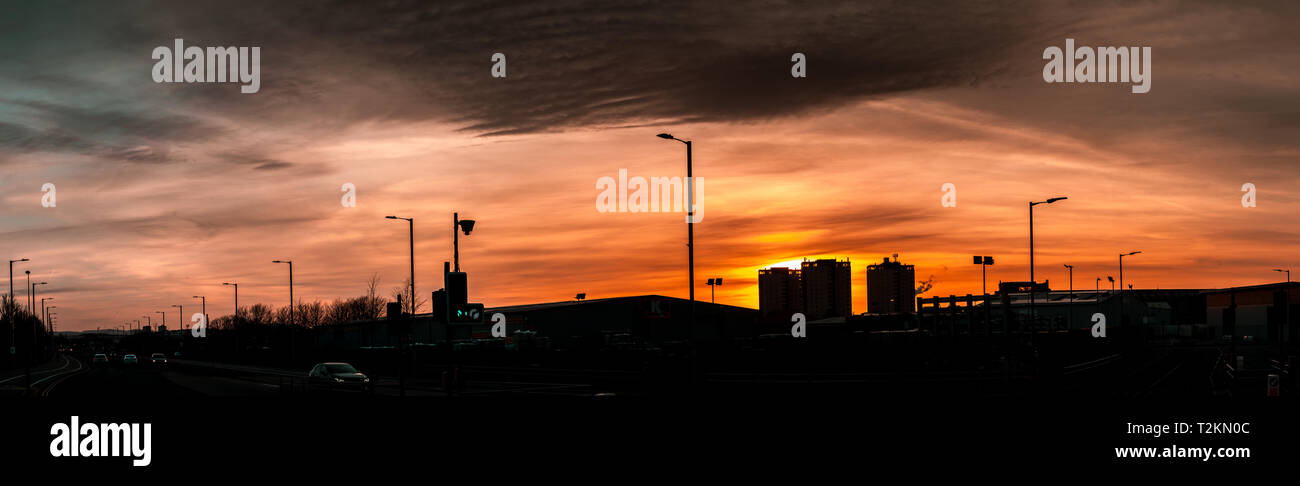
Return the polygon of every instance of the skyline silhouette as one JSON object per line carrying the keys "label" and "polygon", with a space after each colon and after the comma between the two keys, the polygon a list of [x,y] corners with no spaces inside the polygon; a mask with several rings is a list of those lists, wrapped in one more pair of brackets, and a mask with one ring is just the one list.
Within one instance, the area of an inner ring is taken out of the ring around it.
{"label": "skyline silhouette", "polygon": [[[601,30],[602,47],[576,46],[542,30],[507,37],[509,22],[475,11],[455,24],[405,25],[428,39],[364,38],[292,23],[292,18],[345,19],[368,26],[369,12],[265,6],[256,23],[210,5],[176,7],[171,18],[154,20],[133,3],[110,15],[34,4],[17,8],[16,17],[30,20],[4,33],[9,56],[0,73],[11,94],[0,102],[0,248],[47,284],[41,295],[57,297],[61,329],[86,329],[206,295],[211,309],[231,308],[233,297],[220,282],[240,281],[246,302],[283,303],[289,292],[274,258],[295,260],[295,296],[325,301],[358,295],[371,274],[393,288],[410,275],[406,230],[383,216],[413,216],[417,294],[427,297],[452,249],[445,222],[454,210],[481,223],[460,248],[477,299],[497,306],[549,302],[587,291],[592,297],[655,294],[686,297],[681,214],[600,213],[593,207],[596,180],[624,169],[643,176],[684,176],[680,151],[653,136],[664,131],[695,141],[695,175],[705,180],[705,219],[695,226],[697,291],[709,277],[725,278],[716,302],[757,308],[756,270],[804,258],[844,258],[864,263],[897,253],[934,282],[929,295],[977,293],[981,276],[969,255],[994,255],[989,282],[1028,280],[1026,202],[1063,193],[1071,199],[1036,216],[1038,279],[1065,282],[1064,264],[1074,265],[1076,284],[1118,273],[1113,254],[1141,247],[1145,253],[1125,261],[1125,279],[1139,288],[1216,288],[1278,281],[1273,268],[1296,266],[1297,232],[1283,223],[1300,209],[1294,143],[1295,86],[1289,83],[1300,49],[1286,16],[1230,6],[1137,5],[1122,19],[1091,10],[965,5],[940,15],[919,6],[894,9],[891,24],[852,3],[801,10],[779,19],[752,12],[730,28],[707,21],[708,5],[683,6],[702,15],[674,21],[624,5],[575,10],[572,23],[552,28],[582,31],[609,15],[627,20],[619,29]],[[1085,45],[1154,44],[1152,90],[1138,97],[1113,86],[1046,84],[1040,52],[1065,34]],[[180,36],[197,45],[261,45],[261,91],[245,95],[230,86],[149,82],[150,50]],[[510,77],[491,79],[489,57],[499,51],[511,56]],[[856,268],[852,277],[854,311],[866,309],[865,276]],[[789,78],[790,51],[808,54],[808,78]],[[757,51],[723,42],[741,34],[776,43]],[[48,36],[103,48],[71,51],[37,41]],[[824,29],[821,20],[857,18],[865,29]],[[870,34],[895,30],[904,51],[892,51]],[[1241,207],[1242,183],[1258,186],[1258,207]],[[673,65],[691,75],[663,79],[643,72]],[[356,208],[339,205],[343,184],[356,186]],[[57,185],[57,207],[40,205],[46,182]],[[946,183],[956,186],[956,207],[941,205]],[[1207,21],[1251,29],[1204,31]],[[1040,33],[1041,25],[1068,26],[1069,32]],[[1162,15],[1171,20],[1154,26],[1137,19]],[[983,11],[984,24],[956,21]],[[669,47],[691,49],[682,59]]]}

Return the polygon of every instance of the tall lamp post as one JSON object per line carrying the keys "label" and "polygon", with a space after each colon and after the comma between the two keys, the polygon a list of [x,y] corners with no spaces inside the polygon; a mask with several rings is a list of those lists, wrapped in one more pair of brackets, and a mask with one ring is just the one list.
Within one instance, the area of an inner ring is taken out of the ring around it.
{"label": "tall lamp post", "polygon": [[1035,305],[1036,283],[1034,271],[1034,239],[1033,210],[1034,206],[1041,204],[1051,204],[1063,200],[1068,199],[1068,197],[1054,197],[1041,201],[1032,201],[1028,203],[1029,213],[1030,276],[1031,276],[1029,289],[1030,291],[1030,326],[1031,332],[1036,325],[1036,310]]}
{"label": "tall lamp post", "polygon": [[197,295],[191,297],[201,299],[201,312],[203,316],[203,322],[205,330],[208,324],[208,317],[206,313],[206,297]]}
{"label": "tall lamp post", "polygon": [[1123,291],[1125,290],[1123,279],[1123,258],[1126,256],[1130,256],[1142,253],[1141,251],[1131,251],[1133,252],[1119,254],[1119,283],[1121,300],[1120,301],[1120,309],[1121,327],[1124,327],[1126,323],[1126,298],[1127,294]]}
{"label": "tall lamp post", "polygon": [[183,304],[174,304],[170,306],[173,307],[178,308],[178,330],[184,330],[184,325]]}
{"label": "tall lamp post", "polygon": [[1287,280],[1284,309],[1284,321],[1283,325],[1279,327],[1279,345],[1280,355],[1278,359],[1279,363],[1285,362],[1286,358],[1286,349],[1285,334],[1291,324],[1289,315],[1291,304],[1291,293],[1290,288],[1291,278],[1289,269],[1273,269],[1277,272],[1282,272],[1286,274]]}
{"label": "tall lamp post", "polygon": [[159,329],[165,328],[165,316],[166,312],[164,311],[155,311],[155,313],[159,313],[162,317],[162,319],[159,328],[153,330],[155,333]]}
{"label": "tall lamp post", "polygon": [[238,314],[238,283],[222,283],[223,286],[234,286],[234,309],[235,313],[234,313],[233,317],[237,322]]}
{"label": "tall lamp post", "polygon": [[413,235],[413,218],[406,218],[394,216],[386,216],[386,219],[403,220],[408,221],[408,232],[410,259],[410,314],[414,315],[416,311],[415,306],[416,289],[415,280],[414,248]]}
{"label": "tall lamp post", "polygon": [[[16,310],[17,306],[13,288],[13,264],[16,262],[26,262],[30,260],[26,258],[14,260],[9,260],[9,277],[10,289],[8,297],[9,303],[5,304],[4,313],[9,314],[11,305]],[[15,328],[17,327],[11,324],[11,337],[10,342],[11,346],[10,353],[11,359],[16,357],[16,339]]]}
{"label": "tall lamp post", "polygon": [[[36,348],[37,344],[36,329],[31,329],[32,336],[31,343],[32,347],[30,349],[27,361],[26,376],[27,393],[30,394],[32,390],[31,373],[31,368],[36,358]],[[30,313],[35,317],[35,286],[47,284],[47,282],[38,282],[36,283],[31,283],[29,287],[30,288],[29,299],[31,303],[31,309]],[[26,271],[29,280],[30,282],[30,271]],[[10,324],[16,326],[16,322]]]}
{"label": "tall lamp post", "polygon": [[1069,284],[1069,304],[1067,307],[1067,331],[1073,330],[1073,314],[1074,310],[1073,305],[1074,300],[1073,293],[1073,280],[1072,275],[1073,269],[1073,265],[1065,264],[1064,266],[1068,269],[1069,277],[1068,276]]}
{"label": "tall lamp post", "polygon": [[29,314],[35,314],[34,309],[32,303],[32,291],[30,275],[31,274],[30,270],[25,270],[26,280],[26,284],[28,292],[27,306]]}
{"label": "tall lamp post", "polygon": [[9,260],[9,276],[10,284],[9,299],[14,302],[16,307],[16,296],[14,295],[13,284],[13,264],[16,262],[27,262],[31,260],[25,258],[21,258],[23,259]]}
{"label": "tall lamp post", "polygon": [[987,266],[994,264],[994,258],[991,256],[977,256],[979,255],[973,257],[974,264],[981,265],[982,273],[982,291],[983,295],[987,296],[987,275],[986,270]]}
{"label": "tall lamp post", "polygon": [[691,338],[694,329],[695,317],[694,266],[693,226],[695,222],[694,213],[694,185],[692,169],[692,142],[688,140],[683,140],[666,133],[661,133],[656,136],[662,139],[678,141],[686,145],[686,165],[687,169],[686,198],[687,202],[686,206],[687,214],[686,221],[688,229],[688,270],[690,307],[689,318],[689,328],[687,334],[688,342]]}
{"label": "tall lamp post", "polygon": [[289,308],[290,312],[290,326],[292,327],[296,321],[294,315],[295,307],[293,295],[293,262],[290,260],[274,260],[273,263],[279,263],[288,264],[289,270],[289,284],[290,304]]}
{"label": "tall lamp post", "polygon": [[711,286],[711,303],[716,303],[715,297],[715,293],[716,287],[722,285],[722,278],[708,278],[706,285]]}
{"label": "tall lamp post", "polygon": [[52,297],[48,297],[44,298],[40,298],[41,312],[41,324],[47,325],[48,323],[46,311],[45,301],[55,299]]}
{"label": "tall lamp post", "polygon": [[458,249],[459,231],[463,231],[468,237],[477,223],[475,220],[459,220],[458,213],[453,213],[453,248],[454,252],[453,259],[453,264],[454,272],[460,272],[459,261],[459,253]]}
{"label": "tall lamp post", "polygon": [[45,285],[49,282],[36,282],[31,284],[31,292],[32,306],[31,313],[34,317],[36,315],[36,311],[35,307],[36,301],[36,286],[41,285]]}

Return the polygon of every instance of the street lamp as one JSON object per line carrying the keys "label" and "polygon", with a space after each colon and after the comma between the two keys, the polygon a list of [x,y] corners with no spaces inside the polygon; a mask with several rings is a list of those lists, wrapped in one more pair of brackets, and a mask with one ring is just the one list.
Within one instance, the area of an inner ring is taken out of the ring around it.
{"label": "street lamp", "polygon": [[1072,318],[1074,310],[1073,307],[1073,278],[1072,280],[1073,265],[1065,264],[1064,266],[1068,269],[1069,277],[1069,306],[1067,306],[1067,331],[1072,330],[1073,329]]}
{"label": "street lamp", "polygon": [[36,286],[41,285],[45,285],[49,282],[37,282],[31,284],[31,293],[32,305],[31,314],[35,315],[36,313],[35,307],[36,299]]}
{"label": "street lamp", "polygon": [[[410,314],[414,315],[416,311],[415,306],[415,298],[416,294],[415,277],[414,249],[413,236],[413,218],[405,218],[394,216],[386,216],[386,219],[403,220],[408,221],[408,229],[410,260]],[[472,221],[471,226],[472,229]]]}
{"label": "street lamp", "polygon": [[48,297],[44,298],[40,298],[41,312],[41,322],[44,324],[48,324],[46,318],[45,319],[46,314],[46,310],[45,303],[46,300],[53,300],[53,297]]}
{"label": "street lamp", "polygon": [[714,294],[716,287],[722,285],[722,278],[711,278],[707,280],[706,286],[707,285],[711,287],[711,303],[715,303]]}
{"label": "street lamp", "polygon": [[238,283],[222,283],[223,286],[234,286],[235,312],[233,317],[237,322],[238,314]]}
{"label": "street lamp", "polygon": [[973,257],[974,264],[981,265],[982,271],[982,291],[985,296],[987,296],[987,281],[986,270],[987,266],[994,264],[994,258],[991,256],[977,256],[979,255]]}
{"label": "street lamp", "polygon": [[[45,313],[46,311],[46,323],[48,328],[51,333],[53,332],[53,328],[50,322],[50,318],[57,314],[50,311],[59,307],[51,305],[52,306],[47,307]],[[54,298],[50,298],[51,300]]]}
{"label": "street lamp", "polygon": [[688,236],[688,267],[690,310],[689,330],[687,334],[689,338],[694,329],[695,316],[694,279],[694,259],[693,236],[693,226],[695,222],[694,213],[694,195],[692,165],[692,142],[688,140],[683,140],[666,133],[661,133],[656,136],[667,140],[673,140],[686,144],[686,165],[687,169],[686,178],[686,201]]}
{"label": "street lamp", "polygon": [[459,220],[458,213],[453,213],[453,237],[454,255],[453,259],[455,272],[460,272],[458,244],[459,234],[458,230],[463,232],[468,237],[475,226],[476,220]]}
{"label": "street lamp", "polygon": [[[26,262],[30,260],[26,258],[14,260],[9,260],[9,275],[10,291],[8,297],[9,302],[4,305],[4,314],[9,315],[11,306],[15,309],[17,309],[16,298],[13,289],[13,263],[18,262]],[[11,345],[11,355],[16,354],[16,344],[14,344],[16,339],[15,330],[16,327],[11,324],[11,337],[10,341]]]}
{"label": "street lamp", "polygon": [[1119,254],[1119,286],[1121,291],[1120,295],[1121,299],[1120,304],[1120,318],[1121,328],[1125,325],[1127,318],[1125,310],[1126,302],[1126,293],[1123,292],[1124,288],[1123,269],[1123,258],[1126,256],[1130,256],[1142,253],[1141,251],[1131,251],[1133,252]]}
{"label": "street lamp", "polygon": [[290,302],[289,310],[290,310],[290,323],[291,329],[295,322],[294,310],[293,287],[293,262],[290,260],[274,260],[273,263],[279,263],[288,264],[289,268],[289,280]]}
{"label": "street lamp", "polygon": [[1285,334],[1291,324],[1290,321],[1291,293],[1290,288],[1291,278],[1289,269],[1273,269],[1277,272],[1282,272],[1286,274],[1287,278],[1286,294],[1284,308],[1284,324],[1279,327],[1279,348],[1281,353],[1279,359],[1280,362],[1286,359],[1286,351]]}
{"label": "street lamp", "polygon": [[183,304],[175,304],[170,306],[178,308],[178,329],[183,330],[184,328],[183,324],[184,320],[183,309]]}
{"label": "street lamp", "polygon": [[197,295],[196,296],[192,296],[192,298],[197,298],[201,299],[201,306],[202,304],[201,312],[203,316],[203,320],[204,328],[206,329],[208,322],[208,317],[206,313],[206,297]]}
{"label": "street lamp", "polygon": [[159,328],[160,329],[165,328],[165,311],[153,311],[162,315],[162,320],[160,326],[156,329],[152,329],[152,331],[157,332]]}
{"label": "street lamp", "polygon": [[1051,204],[1063,200],[1068,199],[1068,197],[1054,197],[1041,201],[1032,201],[1028,203],[1029,213],[1030,275],[1031,277],[1029,289],[1030,291],[1030,322],[1031,330],[1036,324],[1036,311],[1035,306],[1036,282],[1034,274],[1034,239],[1033,210],[1034,206],[1041,204]]}
{"label": "street lamp", "polygon": [[[31,378],[31,367],[36,357],[36,350],[37,342],[35,329],[31,329],[32,335],[32,345],[28,359],[28,365],[26,371],[26,377],[27,393],[30,394],[32,385]],[[35,287],[38,285],[44,285],[48,282],[40,282],[36,283],[31,283],[29,287],[30,288],[29,297],[31,307],[29,313],[35,317]],[[29,283],[30,281],[30,270],[26,271]],[[16,327],[16,321],[10,325]]]}
{"label": "street lamp", "polygon": [[[151,321],[151,315],[143,315],[143,316],[146,320],[146,321],[145,325],[152,328]],[[139,320],[136,320],[137,323],[137,327],[139,327]]]}
{"label": "street lamp", "polygon": [[[13,289],[13,263],[18,262],[27,262],[31,260],[25,258],[14,260],[9,260],[9,274],[10,286],[9,299],[14,302],[16,307],[16,300]],[[8,312],[8,308],[6,306],[6,312]]]}

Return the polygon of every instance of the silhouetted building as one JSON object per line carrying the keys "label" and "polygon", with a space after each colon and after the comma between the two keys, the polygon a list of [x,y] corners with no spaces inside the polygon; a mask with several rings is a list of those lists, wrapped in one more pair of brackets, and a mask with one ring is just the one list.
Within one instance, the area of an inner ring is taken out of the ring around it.
{"label": "silhouetted building", "polygon": [[1026,281],[1010,281],[1004,282],[1000,281],[998,284],[998,291],[1003,294],[1015,294],[1019,293],[1028,294],[1032,288],[1036,294],[1051,292],[1048,281],[1037,283],[1033,283]]}
{"label": "silhouetted building", "polygon": [[[687,340],[710,340],[752,337],[758,332],[759,310],[705,302],[695,302],[695,320],[691,322],[691,300],[655,295],[632,296],[485,308],[483,322],[446,324],[441,317],[426,313],[408,317],[409,338],[413,344],[431,343],[441,346],[450,336],[454,349],[509,349],[516,344],[541,348],[564,349],[598,349],[604,347],[624,347]],[[320,326],[311,331],[313,343],[323,348],[374,350],[398,345],[399,334],[394,327],[400,325],[396,320],[381,318]],[[493,337],[490,316],[497,313],[505,315],[506,338]],[[520,340],[532,343],[523,345]]]}
{"label": "silhouetted building", "polygon": [[758,279],[760,299],[759,306],[762,317],[786,314],[790,314],[803,311],[802,289],[801,274],[800,270],[780,267],[765,269],[760,269]]}
{"label": "silhouetted building", "polygon": [[1245,342],[1246,335],[1251,342],[1276,342],[1283,340],[1294,343],[1297,335],[1300,310],[1300,281],[1209,290],[1204,291],[1206,309],[1205,314],[1206,323],[1221,335],[1230,335],[1238,342]]}
{"label": "silhouetted building", "polygon": [[914,270],[914,266],[901,264],[896,257],[893,262],[887,256],[882,263],[869,265],[867,271],[868,313],[911,313],[915,311],[915,298],[916,294]]}
{"label": "silhouetted building", "polygon": [[801,265],[802,297],[805,317],[810,321],[830,317],[846,317],[852,314],[851,285],[851,266],[849,261],[838,261],[834,259],[804,260]]}

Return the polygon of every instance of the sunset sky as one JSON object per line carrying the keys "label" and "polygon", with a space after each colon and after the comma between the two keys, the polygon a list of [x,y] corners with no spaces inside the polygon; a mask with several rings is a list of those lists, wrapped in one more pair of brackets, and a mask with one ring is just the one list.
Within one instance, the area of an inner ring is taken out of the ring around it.
{"label": "sunset sky", "polygon": [[[383,219],[388,214],[415,218],[417,282],[422,296],[440,287],[441,262],[451,259],[451,212],[478,222],[459,250],[473,300],[492,306],[655,293],[686,297],[686,230],[681,213],[599,213],[595,203],[601,176],[685,176],[684,146],[654,137],[663,131],[694,142],[694,171],[702,181],[703,220],[695,227],[697,298],[709,299],[708,277],[724,277],[717,302],[757,308],[757,269],[802,258],[830,257],[853,260],[853,312],[866,312],[865,267],[895,253],[935,286],[924,296],[979,293],[981,272],[971,255],[993,255],[988,280],[1028,280],[1028,201],[1068,195],[1068,200],[1035,209],[1037,273],[1055,288],[1067,287],[1064,264],[1075,265],[1074,287],[1092,289],[1096,278],[1117,275],[1117,253],[1142,250],[1125,261],[1125,281],[1139,288],[1205,288],[1264,283],[1286,278],[1273,268],[1299,268],[1300,161],[1300,6],[1293,2],[838,2],[751,2],[718,10],[693,2],[465,2],[199,2],[125,2],[112,14],[59,1],[0,9],[0,254],[33,261],[14,265],[17,290],[27,269],[57,307],[60,331],[114,327],[163,309],[174,324],[177,303],[194,313],[203,294],[213,317],[230,313],[234,294],[220,282],[240,282],[240,303],[287,304],[287,268],[270,260],[293,259],[296,298],[322,301],[361,295],[371,274],[379,274],[385,297],[409,275],[406,223]],[[236,83],[153,83],[151,51],[178,38],[194,46],[261,46],[261,91],[242,95]],[[1079,46],[1151,46],[1151,92],[1133,95],[1129,83],[1048,84],[1042,79],[1044,49],[1070,38]],[[789,76],[794,52],[807,55],[807,78]],[[508,56],[507,78],[489,76],[496,51]],[[42,184],[57,186],[57,208],[41,207]],[[1242,207],[1243,183],[1257,186],[1257,208]],[[357,186],[357,207],[339,204],[345,182]],[[957,207],[941,206],[943,184],[956,184]]]}

